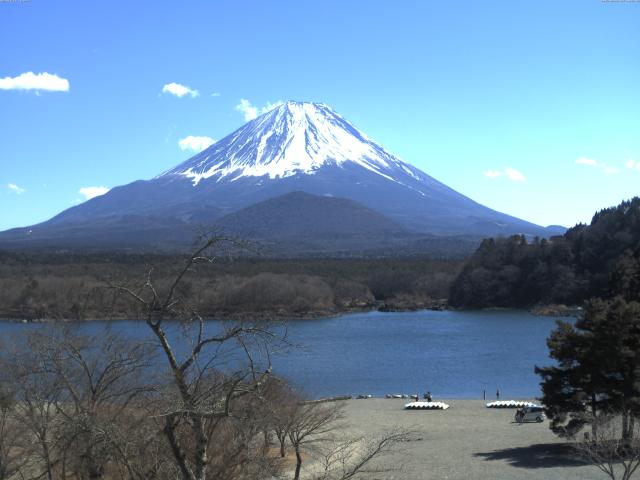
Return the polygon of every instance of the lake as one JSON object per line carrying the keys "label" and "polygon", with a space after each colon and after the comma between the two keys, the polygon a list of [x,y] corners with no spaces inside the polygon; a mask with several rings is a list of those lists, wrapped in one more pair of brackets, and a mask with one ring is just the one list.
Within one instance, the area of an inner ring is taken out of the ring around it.
{"label": "lake", "polygon": [[[498,388],[502,399],[540,396],[539,377],[533,373],[534,365],[547,365],[551,363],[545,341],[555,325],[555,318],[535,316],[523,311],[464,312],[460,311],[421,311],[417,312],[370,312],[323,319],[290,321],[287,326],[289,340],[299,346],[285,353],[279,353],[273,356],[274,371],[297,385],[311,397],[367,394],[382,396],[389,393],[422,394],[429,389],[436,398],[482,398],[484,389],[488,399],[494,399]],[[114,330],[135,338],[144,338],[150,334],[142,321],[98,321],[74,326],[85,332],[97,331],[109,323]],[[41,327],[36,324],[5,323],[0,323],[1,336]],[[178,334],[174,324],[173,335]],[[219,323],[211,320],[214,327]]]}

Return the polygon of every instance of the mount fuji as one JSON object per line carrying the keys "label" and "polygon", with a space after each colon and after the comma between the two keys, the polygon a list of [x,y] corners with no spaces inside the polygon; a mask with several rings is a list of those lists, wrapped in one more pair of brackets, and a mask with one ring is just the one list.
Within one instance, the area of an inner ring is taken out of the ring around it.
{"label": "mount fuji", "polygon": [[117,248],[160,248],[184,245],[193,237],[197,225],[216,225],[248,235],[257,230],[260,238],[280,238],[290,231],[289,241],[303,232],[285,226],[288,218],[304,218],[314,227],[312,236],[318,239],[343,236],[352,239],[352,246],[342,244],[340,249],[361,248],[360,242],[366,236],[368,245],[387,244],[390,238],[415,240],[425,236],[467,236],[478,237],[516,234],[546,236],[563,232],[560,228],[545,228],[490,209],[455,191],[384,149],[325,104],[289,101],[265,113],[193,157],[149,180],[141,180],[114,188],[105,194],[68,209],[42,224],[0,232],[0,245]]}

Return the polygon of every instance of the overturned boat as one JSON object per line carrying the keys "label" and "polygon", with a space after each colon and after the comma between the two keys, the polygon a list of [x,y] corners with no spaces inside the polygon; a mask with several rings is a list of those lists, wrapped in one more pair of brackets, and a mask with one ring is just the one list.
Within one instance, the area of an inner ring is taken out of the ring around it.
{"label": "overturned boat", "polygon": [[486,406],[488,408],[520,408],[533,406],[537,405],[535,403],[526,401],[505,400],[503,401],[496,401],[487,403]]}
{"label": "overturned boat", "polygon": [[449,408],[449,405],[443,402],[430,402],[416,401],[405,404],[404,408],[410,410],[445,410]]}

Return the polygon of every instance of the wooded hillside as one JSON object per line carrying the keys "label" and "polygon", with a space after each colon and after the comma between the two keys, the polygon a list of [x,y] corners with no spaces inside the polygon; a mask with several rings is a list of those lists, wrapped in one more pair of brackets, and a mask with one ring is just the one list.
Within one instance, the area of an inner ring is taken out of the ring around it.
{"label": "wooded hillside", "polygon": [[595,214],[590,225],[580,224],[570,229],[562,236],[528,241],[522,236],[485,240],[465,265],[450,289],[449,303],[453,306],[462,308],[515,307],[523,308],[544,304],[556,304],[579,305],[585,300],[595,296],[606,298],[623,292],[628,299],[640,299],[640,198],[636,197],[615,207],[605,209]]}

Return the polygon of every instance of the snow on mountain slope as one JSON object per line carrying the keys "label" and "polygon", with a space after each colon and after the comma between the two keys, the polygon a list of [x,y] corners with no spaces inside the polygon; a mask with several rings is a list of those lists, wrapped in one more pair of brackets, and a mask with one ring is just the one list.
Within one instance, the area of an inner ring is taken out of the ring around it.
{"label": "snow on mountain slope", "polygon": [[[122,238],[135,237],[137,242],[172,244],[191,235],[201,225],[211,226],[224,219],[246,220],[248,212],[264,212],[266,208],[281,209],[268,218],[283,218],[282,211],[291,213],[296,202],[285,195],[295,192],[355,202],[399,225],[409,237],[416,234],[438,235],[491,236],[519,233],[530,235],[548,236],[553,233],[537,225],[485,207],[398,158],[374,142],[326,105],[317,103],[287,102],[251,121],[195,156],[150,180],[138,180],[129,184],[115,187],[105,194],[73,207],[38,225],[16,229],[0,234],[0,244],[3,239],[65,245],[73,238],[75,244],[90,244],[107,239],[117,246],[123,244]],[[326,207],[325,226],[330,225],[347,234],[332,202],[316,201],[314,212]],[[286,221],[279,226],[268,221],[266,227],[274,229],[273,238],[286,229]],[[267,202],[278,197],[289,199],[285,210],[280,203]],[[247,209],[241,217],[231,215],[258,203],[260,209]],[[362,247],[361,242],[353,242],[354,251]]]}
{"label": "snow on mountain slope", "polygon": [[351,125],[329,107],[323,104],[290,101],[279,106],[250,122],[221,141],[192,158],[159,176],[181,175],[192,180],[193,185],[198,185],[202,180],[214,177],[218,181],[235,181],[244,177],[267,177],[271,179],[285,178],[298,174],[313,174],[323,166],[340,166],[348,162],[355,164],[391,181],[404,184],[402,178],[408,176],[415,180],[423,182],[433,180],[409,164],[399,159],[372,141],[363,133]]}

